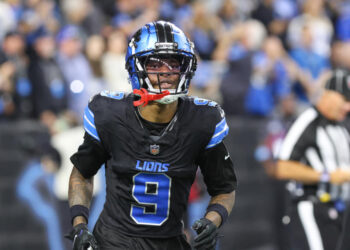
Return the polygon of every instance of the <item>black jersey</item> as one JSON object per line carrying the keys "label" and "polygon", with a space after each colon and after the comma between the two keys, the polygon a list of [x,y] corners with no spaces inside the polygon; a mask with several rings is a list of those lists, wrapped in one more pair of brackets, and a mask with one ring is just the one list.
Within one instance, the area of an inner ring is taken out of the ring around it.
{"label": "black jersey", "polygon": [[215,102],[202,99],[187,97],[180,98],[177,112],[170,123],[157,135],[151,134],[138,115],[137,110],[133,105],[134,98],[133,94],[116,93],[112,94],[103,92],[92,99],[84,113],[85,141],[71,158],[74,165],[84,177],[88,178],[94,175],[104,162],[106,169],[106,202],[100,218],[101,222],[108,227],[126,234],[144,237],[169,237],[181,234],[183,229],[182,218],[187,205],[190,188],[194,180],[198,164],[200,166],[210,195],[215,195],[232,192],[236,186],[236,179],[231,159],[222,141],[228,132],[228,128],[223,111]]}

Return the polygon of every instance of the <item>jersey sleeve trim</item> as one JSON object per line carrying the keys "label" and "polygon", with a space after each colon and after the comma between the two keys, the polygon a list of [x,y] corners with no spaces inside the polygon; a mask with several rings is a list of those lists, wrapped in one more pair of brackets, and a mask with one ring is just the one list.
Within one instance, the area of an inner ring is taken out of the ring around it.
{"label": "jersey sleeve trim", "polygon": [[101,92],[100,95],[103,96],[118,100],[120,100],[124,98],[125,94],[124,92],[116,91],[111,91],[105,90]]}
{"label": "jersey sleeve trim", "polygon": [[225,138],[229,131],[229,128],[226,122],[226,120],[224,117],[216,126],[214,133],[214,134],[206,147],[206,149],[211,148],[215,146],[221,142]]}
{"label": "jersey sleeve trim", "polygon": [[87,107],[86,106],[84,113],[84,128],[86,132],[94,138],[99,141],[101,141],[98,135],[95,124],[94,119],[94,115],[92,111]]}

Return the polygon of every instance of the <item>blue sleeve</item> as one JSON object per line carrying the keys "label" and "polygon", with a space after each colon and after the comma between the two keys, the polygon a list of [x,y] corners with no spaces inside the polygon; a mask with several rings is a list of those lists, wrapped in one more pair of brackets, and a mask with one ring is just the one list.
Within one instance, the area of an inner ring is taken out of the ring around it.
{"label": "blue sleeve", "polygon": [[99,141],[101,141],[98,135],[95,123],[94,116],[93,112],[92,112],[88,106],[85,108],[84,115],[84,128],[87,133],[95,139]]}
{"label": "blue sleeve", "polygon": [[216,124],[215,129],[211,138],[206,148],[207,149],[211,148],[217,145],[221,142],[222,142],[224,138],[225,138],[229,131],[229,128],[227,124],[226,119],[222,110],[221,120]]}

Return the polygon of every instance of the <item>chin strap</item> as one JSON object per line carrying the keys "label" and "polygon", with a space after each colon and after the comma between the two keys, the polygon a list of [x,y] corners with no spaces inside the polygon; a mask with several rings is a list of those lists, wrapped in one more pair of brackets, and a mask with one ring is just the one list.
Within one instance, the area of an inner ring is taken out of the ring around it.
{"label": "chin strap", "polygon": [[167,90],[162,91],[162,93],[158,94],[149,94],[147,90],[143,88],[139,89],[134,89],[133,92],[136,95],[140,96],[140,100],[134,101],[133,104],[135,106],[139,106],[143,104],[143,107],[145,107],[148,103],[150,101],[158,100],[170,94],[171,93]]}

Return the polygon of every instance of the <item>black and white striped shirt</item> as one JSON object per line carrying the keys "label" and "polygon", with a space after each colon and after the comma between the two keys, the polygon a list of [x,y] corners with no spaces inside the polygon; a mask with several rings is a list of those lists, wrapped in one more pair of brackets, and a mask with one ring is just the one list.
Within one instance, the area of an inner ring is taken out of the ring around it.
{"label": "black and white striped shirt", "polygon": [[[350,137],[348,132],[344,126],[340,123],[331,121],[322,116],[315,108],[311,107],[302,113],[293,124],[289,130],[282,144],[278,157],[281,160],[297,161],[305,164],[320,172],[332,172],[339,168],[350,169]],[[323,189],[330,194],[332,200],[341,199],[345,201],[350,199],[350,183],[345,183],[341,185],[313,185],[307,185],[298,183],[299,191],[296,196],[307,198],[311,196],[315,196]]]}

